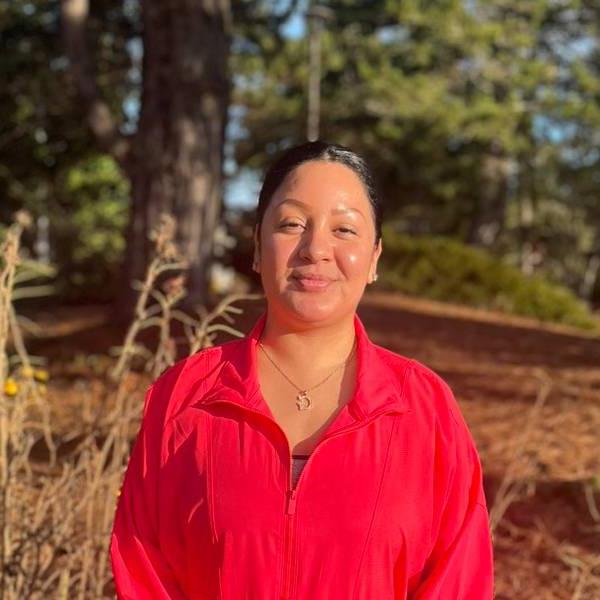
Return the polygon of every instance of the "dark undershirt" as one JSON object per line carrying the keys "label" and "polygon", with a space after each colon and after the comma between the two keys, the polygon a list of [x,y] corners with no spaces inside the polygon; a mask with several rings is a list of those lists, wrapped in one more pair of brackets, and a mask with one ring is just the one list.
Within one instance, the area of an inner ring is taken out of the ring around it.
{"label": "dark undershirt", "polygon": [[306,454],[292,454],[292,487],[295,487],[298,480],[301,472],[305,465],[310,455]]}

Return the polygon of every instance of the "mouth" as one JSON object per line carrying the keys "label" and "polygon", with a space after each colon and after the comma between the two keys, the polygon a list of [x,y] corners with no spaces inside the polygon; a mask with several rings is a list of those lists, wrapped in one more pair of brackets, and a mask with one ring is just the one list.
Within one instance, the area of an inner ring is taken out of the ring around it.
{"label": "mouth", "polygon": [[334,282],[330,279],[314,276],[305,276],[297,275],[292,277],[293,281],[295,281],[301,289],[309,291],[320,291],[326,289]]}

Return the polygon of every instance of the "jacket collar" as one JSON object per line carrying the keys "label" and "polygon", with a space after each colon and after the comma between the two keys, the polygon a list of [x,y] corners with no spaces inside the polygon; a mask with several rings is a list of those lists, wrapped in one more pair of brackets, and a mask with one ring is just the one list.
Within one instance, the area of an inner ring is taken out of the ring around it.
{"label": "jacket collar", "polygon": [[[348,410],[355,420],[365,420],[376,413],[387,411],[407,412],[407,402],[402,394],[403,380],[406,375],[406,368],[397,374],[385,361],[378,348],[369,338],[361,320],[355,312],[354,319],[355,332],[357,340],[356,352],[357,358],[357,376],[354,394],[348,404]],[[261,413],[273,419],[273,416],[261,393],[257,375],[257,359],[258,341],[266,323],[266,310],[258,319],[248,334],[244,338],[223,346],[223,368],[215,384],[198,403],[205,404],[224,400]],[[410,361],[406,359],[407,367]]]}

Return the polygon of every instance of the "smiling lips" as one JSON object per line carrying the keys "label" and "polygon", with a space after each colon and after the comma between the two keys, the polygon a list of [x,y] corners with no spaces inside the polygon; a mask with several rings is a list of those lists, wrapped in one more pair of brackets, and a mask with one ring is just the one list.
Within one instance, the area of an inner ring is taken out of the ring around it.
{"label": "smiling lips", "polygon": [[302,289],[309,291],[320,291],[325,289],[332,283],[331,279],[318,275],[309,274],[303,275],[299,274],[292,277],[299,284]]}

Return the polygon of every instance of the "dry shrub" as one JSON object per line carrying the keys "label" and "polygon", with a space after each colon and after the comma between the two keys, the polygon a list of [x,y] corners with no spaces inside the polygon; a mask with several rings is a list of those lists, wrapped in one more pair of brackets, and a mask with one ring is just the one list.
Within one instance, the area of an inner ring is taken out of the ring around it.
{"label": "dry shrub", "polygon": [[[15,298],[35,295],[34,285],[22,285],[33,280],[19,255],[20,236],[30,219],[22,212],[8,230],[2,245],[0,269],[0,532],[0,600],[35,598],[99,598],[112,595],[112,580],[108,550],[109,538],[120,486],[129,455],[132,439],[138,428],[144,390],[134,369],[139,363],[154,378],[176,360],[176,341],[171,334],[176,320],[184,332],[189,354],[212,344],[219,331],[242,336],[233,326],[233,315],[243,312],[232,304],[237,300],[259,298],[255,295],[233,295],[225,298],[212,312],[200,307],[193,316],[176,308],[185,293],[185,264],[174,243],[175,221],[165,214],[152,235],[156,252],[143,282],[136,284],[139,291],[135,314],[106,385],[105,399],[97,410],[91,410],[91,401],[82,393],[78,426],[66,436],[58,436],[50,417],[50,408],[45,395],[45,371],[35,368],[23,342],[20,323],[14,308]],[[147,328],[157,328],[159,343],[152,349],[139,342],[139,334]],[[29,265],[32,274],[40,271]],[[43,460],[38,459],[42,447]]]}
{"label": "dry shrub", "polygon": [[[144,390],[139,381],[154,378],[175,360],[178,340],[173,337],[175,321],[182,332],[188,354],[211,345],[220,331],[239,336],[231,316],[242,312],[233,302],[258,296],[229,296],[210,312],[201,307],[191,316],[177,307],[185,295],[185,265],[174,244],[175,222],[166,215],[153,235],[156,252],[143,281],[136,284],[139,294],[134,317],[105,382],[99,407],[95,410],[88,385],[78,390],[78,414],[69,418],[74,425],[64,434],[53,420],[45,392],[46,373],[26,351],[21,329],[33,325],[16,315],[14,300],[44,293],[44,287],[32,283],[48,270],[19,258],[19,239],[29,219],[21,213],[3,241],[0,256],[0,543],[0,600],[35,598],[102,598],[112,594],[112,578],[108,553],[109,536],[117,500],[132,441],[138,427]],[[540,426],[541,416],[550,393],[557,393],[557,383],[542,369],[536,375],[539,393],[521,429],[508,440],[498,440],[511,448],[510,459],[489,512],[497,553],[502,555],[504,572],[497,574],[497,598],[546,598],[550,600],[600,598],[600,564],[597,551],[563,541],[537,518],[535,527],[519,527],[506,517],[509,510],[535,493],[536,477],[522,477],[523,466],[531,461],[527,449]],[[599,484],[586,480],[584,489],[594,535],[600,530],[600,514],[595,498]],[[140,341],[140,334],[151,327],[157,331],[158,342],[152,349]],[[541,592],[541,578],[552,579],[551,592]]]}

